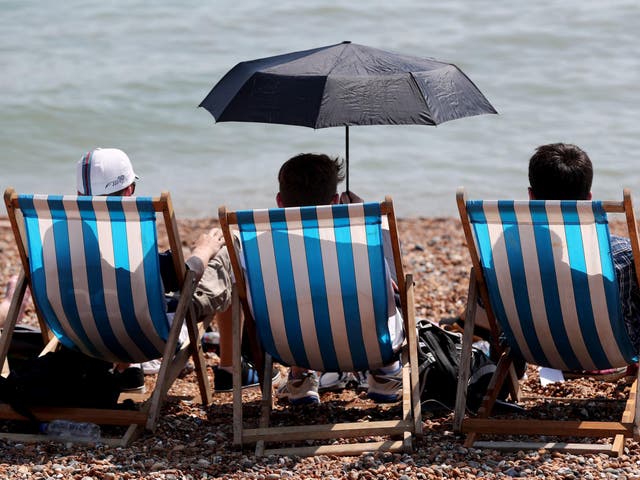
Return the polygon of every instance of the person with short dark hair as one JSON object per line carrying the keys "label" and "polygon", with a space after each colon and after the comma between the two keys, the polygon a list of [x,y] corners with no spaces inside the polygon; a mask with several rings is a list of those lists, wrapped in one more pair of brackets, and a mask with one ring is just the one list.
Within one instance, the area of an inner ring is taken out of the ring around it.
{"label": "person with short dark hair", "polygon": [[[592,200],[591,187],[593,176],[592,162],[586,152],[573,144],[556,143],[538,146],[529,163],[529,197],[533,200]],[[632,251],[629,239],[611,234],[611,249],[619,290],[622,313],[628,333],[636,352],[640,352],[640,289],[637,284]]]}
{"label": "person with short dark hair", "polygon": [[[332,158],[324,154],[304,153],[293,157],[283,164],[278,173],[279,191],[275,198],[278,207],[294,207],[343,203],[362,202],[362,199],[352,192],[344,192],[338,195],[338,184],[344,179],[343,162],[338,158]],[[396,360],[376,371],[367,373],[368,397],[378,402],[396,402],[399,398],[402,385],[400,361]],[[319,382],[317,373],[303,368],[291,367],[287,383],[283,386],[290,403],[295,404],[316,404],[320,402],[318,391]],[[394,349],[398,351],[404,339],[403,322],[400,312],[396,307],[395,314],[389,318],[389,331]],[[390,283],[394,285],[393,278],[389,278]]]}
{"label": "person with short dark hair", "polygon": [[580,148],[571,144],[556,143],[539,146],[529,160],[529,191],[533,198],[553,200],[591,200],[591,188],[593,177],[593,168],[589,156]]}
{"label": "person with short dark hair", "polygon": [[293,157],[283,164],[278,172],[279,191],[277,197],[277,203],[289,206],[301,206],[326,205],[338,202],[337,185],[344,180],[343,163],[339,158],[332,158],[324,154],[303,153]]}

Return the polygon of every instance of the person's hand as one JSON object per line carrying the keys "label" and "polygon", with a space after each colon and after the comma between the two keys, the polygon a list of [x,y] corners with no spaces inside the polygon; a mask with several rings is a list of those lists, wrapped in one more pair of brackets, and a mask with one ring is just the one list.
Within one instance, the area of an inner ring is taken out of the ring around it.
{"label": "person's hand", "polygon": [[212,228],[209,232],[201,234],[195,243],[192,254],[199,257],[205,266],[211,258],[215,256],[218,252],[225,244],[223,235],[220,228]]}
{"label": "person's hand", "polygon": [[363,199],[353,192],[351,191],[346,191],[340,194],[339,201],[340,204],[359,203],[363,203],[364,201]]}

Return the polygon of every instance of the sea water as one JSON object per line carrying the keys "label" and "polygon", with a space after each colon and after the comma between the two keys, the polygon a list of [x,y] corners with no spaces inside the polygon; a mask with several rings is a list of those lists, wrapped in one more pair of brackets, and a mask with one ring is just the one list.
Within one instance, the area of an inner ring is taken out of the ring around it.
{"label": "sea water", "polygon": [[527,161],[537,145],[558,141],[576,143],[587,151],[595,164],[594,196],[619,199],[623,185],[640,194],[638,121],[640,117],[640,3],[635,0],[510,2],[491,0],[434,2],[399,0],[394,2],[266,1],[82,1],[48,2],[0,0],[0,187],[14,186],[20,192],[75,193],[75,164],[84,152],[96,146],[124,148],[142,179],[136,193],[151,195],[170,190],[179,217],[215,216],[220,203],[233,209],[272,206],[277,189],[276,174],[281,163],[297,153],[311,151],[344,156],[344,128],[314,130],[302,127],[243,123],[215,123],[210,114],[197,106],[223,74],[240,61],[349,41],[387,50],[456,63],[474,82],[500,113],[462,119],[437,126],[366,126],[350,128],[350,189],[373,201],[392,194],[399,216],[456,215],[455,188],[463,184],[473,198],[525,198]]}

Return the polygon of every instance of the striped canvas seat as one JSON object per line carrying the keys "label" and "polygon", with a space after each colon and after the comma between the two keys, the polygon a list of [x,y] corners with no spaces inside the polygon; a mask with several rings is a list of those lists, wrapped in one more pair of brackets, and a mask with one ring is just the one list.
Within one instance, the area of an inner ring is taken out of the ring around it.
{"label": "striped canvas seat", "polygon": [[151,198],[137,197],[90,197],[30,195],[20,195],[17,200],[24,216],[34,300],[51,330],[66,347],[78,349],[85,354],[114,362],[139,362],[161,357],[169,332],[169,328],[159,267],[155,212]]}
{"label": "striped canvas seat", "polygon": [[379,203],[246,211],[237,211],[238,224],[250,303],[264,349],[281,363],[325,371],[351,371],[377,368],[390,362],[393,356],[388,324],[389,314],[395,315],[393,296],[383,251],[382,222]]}
{"label": "striped canvas seat", "polygon": [[[234,363],[234,444],[256,443],[256,454],[354,454],[374,450],[411,450],[413,433],[420,436],[422,432],[418,383],[416,333],[413,300],[413,283],[410,275],[404,276],[392,203],[388,197],[385,202],[229,212],[222,206],[219,211],[220,222],[228,246],[238,239],[238,247],[229,250],[237,286],[233,301]],[[399,352],[402,368],[402,417],[396,420],[366,421],[305,425],[269,426],[272,403],[271,367],[273,357],[282,364],[322,371],[371,370],[395,361]],[[246,428],[243,424],[241,377],[240,302],[244,313],[249,343],[253,340],[254,357],[259,367],[264,366],[261,419],[258,428]],[[366,437],[374,434],[388,436],[399,435],[403,440],[352,443],[338,442],[332,445],[292,446],[265,450],[265,442],[325,441],[333,438]],[[402,312],[396,309],[389,270],[396,272]],[[404,328],[406,342],[399,347],[395,328],[390,331],[389,321],[400,321]],[[385,244],[390,245],[392,260],[385,261]]]}
{"label": "striped canvas seat", "polygon": [[607,218],[601,202],[575,201],[468,201],[467,208],[494,313],[511,347],[530,363],[565,370],[596,370],[624,366],[634,361],[635,356],[621,315],[620,300],[611,251]]}
{"label": "striped canvas seat", "polygon": [[[41,195],[19,195],[11,187],[5,191],[4,199],[23,267],[0,340],[0,364],[4,364],[26,288],[30,287],[46,346],[42,354],[55,350],[60,344],[106,362],[135,363],[163,357],[153,390],[147,395],[138,394],[139,408],[133,411],[120,405],[113,409],[78,408],[71,405],[58,407],[33,407],[33,414],[42,421],[62,418],[99,424],[129,426],[121,437],[102,437],[103,444],[126,445],[144,429],[154,430],[167,392],[191,355],[194,363],[200,395],[204,403],[211,402],[211,392],[201,349],[197,349],[200,332],[191,305],[196,273],[186,270],[174,212],[169,193],[163,192],[160,197],[108,197]],[[180,295],[171,323],[168,318],[159,266],[156,214],[162,215]],[[25,420],[24,416],[0,402],[0,419]],[[179,344],[180,330],[186,324],[190,339]],[[25,435],[1,432],[0,437],[24,440]],[[26,436],[35,440],[47,440],[47,436]]]}
{"label": "striped canvas seat", "polygon": [[[530,364],[568,371],[589,373],[628,365],[638,360],[622,317],[620,296],[612,254],[608,213],[624,213],[638,278],[640,254],[635,216],[629,190],[624,190],[623,201],[488,201],[466,200],[463,189],[457,192],[458,207],[473,267],[471,272],[453,430],[467,433],[465,446],[513,449],[545,448],[577,452],[604,452],[618,456],[623,451],[625,438],[640,434],[636,405],[638,394],[638,378],[634,382],[620,421],[595,421],[591,419],[490,418],[499,394],[508,386],[512,401],[519,401],[518,382],[513,370],[514,360],[523,358]],[[492,354],[498,363],[476,418],[465,418],[465,402],[476,314],[482,305],[492,333]],[[568,443],[564,442],[476,441],[479,434],[575,437],[614,437],[613,443]],[[572,398],[561,398],[562,404],[572,403]],[[545,396],[545,401],[554,402],[553,398]]]}

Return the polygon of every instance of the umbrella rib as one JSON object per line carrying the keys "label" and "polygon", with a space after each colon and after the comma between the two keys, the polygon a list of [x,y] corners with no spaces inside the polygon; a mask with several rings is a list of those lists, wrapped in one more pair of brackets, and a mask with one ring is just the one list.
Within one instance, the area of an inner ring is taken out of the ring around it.
{"label": "umbrella rib", "polygon": [[[422,90],[413,73],[414,72],[409,72],[410,77],[412,81],[418,90],[419,91],[420,91],[422,95],[421,96],[422,101],[423,101],[427,111],[429,111],[429,106],[426,99],[426,93]],[[435,120],[434,123],[435,125]]]}
{"label": "umbrella rib", "polygon": [[[337,66],[339,61],[342,57],[348,45],[351,45],[351,42],[342,42],[343,48],[340,52],[335,61],[333,65],[329,70],[325,76],[325,85],[326,87],[326,82],[329,77],[333,71]],[[318,114],[315,124],[313,128],[316,129],[318,128],[319,115]],[[320,108],[322,103],[322,101],[319,107]],[[324,91],[323,89],[323,93],[324,95]]]}
{"label": "umbrella rib", "polygon": [[339,55],[337,56],[333,66],[331,68],[325,76],[329,77],[338,64],[338,62],[342,57],[348,45],[351,45],[351,42],[347,43],[343,43],[343,48]]}

